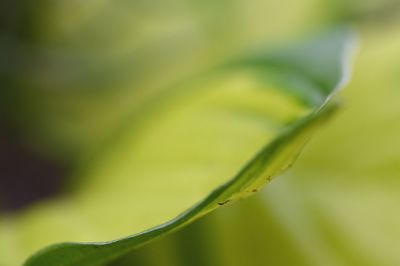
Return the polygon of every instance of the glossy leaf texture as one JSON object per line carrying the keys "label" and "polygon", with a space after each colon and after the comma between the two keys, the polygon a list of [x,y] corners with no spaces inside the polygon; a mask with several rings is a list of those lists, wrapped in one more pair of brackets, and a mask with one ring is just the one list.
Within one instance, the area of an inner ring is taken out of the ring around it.
{"label": "glossy leaf texture", "polygon": [[[25,262],[26,266],[41,265],[103,265],[155,239],[178,229],[222,206],[255,193],[266,183],[290,166],[313,133],[330,115],[337,107],[337,102],[331,98],[342,85],[348,73],[348,52],[352,36],[347,30],[335,30],[310,41],[305,41],[279,50],[257,51],[207,72],[166,91],[137,109],[130,122],[89,165],[78,174],[80,182],[75,192],[67,198],[46,202],[19,216],[11,229],[18,233],[18,237],[24,247],[19,252],[24,255],[52,243],[69,241],[50,246],[36,253]],[[110,239],[119,239],[111,242],[102,242]],[[95,241],[91,243],[77,243]]]}

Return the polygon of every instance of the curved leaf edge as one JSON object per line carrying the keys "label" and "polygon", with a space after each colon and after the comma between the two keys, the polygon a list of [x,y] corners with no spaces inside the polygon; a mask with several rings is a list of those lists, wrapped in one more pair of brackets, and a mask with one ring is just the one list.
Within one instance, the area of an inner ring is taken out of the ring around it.
{"label": "curved leaf edge", "polygon": [[[270,161],[285,147],[288,142],[295,140],[315,126],[318,126],[337,110],[338,103],[333,103],[304,118],[292,127],[261,151],[237,176],[213,191],[202,201],[175,218],[168,222],[138,234],[110,242],[90,243],[63,243],[52,245],[37,252],[25,262],[24,266],[43,265],[49,265],[50,259],[48,255],[55,258],[59,261],[58,265],[97,265],[108,262],[161,236],[171,233],[229,202],[233,199],[241,194],[249,191],[256,192],[261,186],[249,188],[253,182],[260,178],[259,173],[266,169]],[[281,173],[291,166],[292,162],[296,159],[305,143],[310,139],[309,135],[301,145],[300,149],[296,151],[291,160],[280,167],[278,173],[264,177],[265,183],[271,181],[271,178]],[[248,175],[249,171],[254,174]],[[242,182],[244,178],[246,182]]]}

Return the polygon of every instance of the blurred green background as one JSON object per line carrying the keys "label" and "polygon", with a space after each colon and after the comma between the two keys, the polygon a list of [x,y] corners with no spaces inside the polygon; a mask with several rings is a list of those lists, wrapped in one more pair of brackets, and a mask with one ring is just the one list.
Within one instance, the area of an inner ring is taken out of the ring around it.
{"label": "blurred green background", "polygon": [[[180,231],[156,241],[117,261],[111,265],[255,265],[400,265],[400,180],[400,18],[400,2],[388,0],[296,0],[269,1],[253,0],[212,1],[190,0],[175,0],[131,1],[127,0],[49,1],[3,1],[0,5],[0,160],[0,198],[3,223],[7,222],[8,216],[23,213],[33,201],[73,187],[75,183],[70,176],[93,160],[102,146],[113,145],[113,138],[132,122],[132,114],[139,105],[155,95],[244,51],[261,45],[278,46],[336,25],[351,24],[359,31],[359,45],[351,81],[342,94],[344,100],[343,107],[330,124],[315,136],[293,168],[283,176],[275,180],[257,195],[248,200],[225,207]],[[7,245],[0,235],[0,247]]]}

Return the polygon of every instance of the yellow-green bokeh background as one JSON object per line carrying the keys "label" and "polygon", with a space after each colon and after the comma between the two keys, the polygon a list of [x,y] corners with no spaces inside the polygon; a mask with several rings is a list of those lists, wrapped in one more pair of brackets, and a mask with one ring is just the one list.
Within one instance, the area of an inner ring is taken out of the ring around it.
{"label": "yellow-green bokeh background", "polygon": [[[275,180],[255,197],[223,208],[180,231],[156,241],[117,261],[112,265],[220,265],[224,266],[259,265],[353,265],[390,266],[400,265],[400,215],[398,208],[400,201],[400,113],[400,22],[396,1],[371,1],[295,0],[273,1],[250,0],[220,1],[114,1],[40,1],[34,6],[24,2],[30,15],[22,39],[29,44],[16,52],[26,51],[28,57],[39,50],[49,62],[24,70],[22,81],[17,78],[6,81],[12,84],[3,96],[2,112],[11,119],[27,145],[41,154],[67,162],[74,167],[84,164],[113,133],[127,123],[134,106],[162,89],[195,73],[205,70],[250,47],[266,44],[272,46],[288,42],[336,24],[351,23],[360,32],[352,79],[341,95],[344,101],[341,110],[331,122],[313,138],[293,168],[283,176]],[[71,54],[80,59],[75,62],[64,61],[63,55]],[[11,237],[0,238],[0,246],[8,246]]]}

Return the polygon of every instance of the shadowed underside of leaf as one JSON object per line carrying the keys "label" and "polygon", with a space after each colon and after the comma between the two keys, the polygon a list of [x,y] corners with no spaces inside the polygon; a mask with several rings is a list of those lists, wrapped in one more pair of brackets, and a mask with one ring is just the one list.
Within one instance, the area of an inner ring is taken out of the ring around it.
{"label": "shadowed underside of leaf", "polygon": [[[68,199],[41,205],[24,215],[17,226],[20,233],[30,236],[26,249],[32,251],[45,244],[63,241],[104,241],[137,232],[135,235],[110,242],[57,244],[39,251],[26,261],[25,266],[48,265],[102,265],[158,237],[171,232],[232,201],[246,197],[258,191],[262,186],[291,165],[316,128],[320,126],[338,106],[330,98],[341,85],[346,74],[347,53],[349,34],[344,31],[335,31],[314,40],[271,53],[257,53],[223,66],[176,89],[171,89],[166,96],[152,102],[138,111],[132,126],[126,129],[112,145],[83,173],[84,177],[79,189]],[[74,222],[80,224],[80,229],[72,228]]]}

